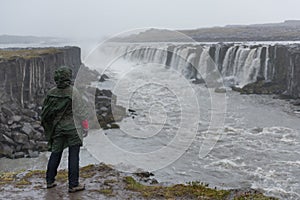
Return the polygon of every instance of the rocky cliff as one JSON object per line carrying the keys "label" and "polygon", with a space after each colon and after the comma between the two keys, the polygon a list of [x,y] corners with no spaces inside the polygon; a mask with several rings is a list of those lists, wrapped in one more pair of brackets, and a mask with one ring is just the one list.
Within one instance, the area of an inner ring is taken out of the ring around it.
{"label": "rocky cliff", "polygon": [[6,93],[10,98],[18,100],[22,106],[27,103],[35,102],[42,97],[43,98],[47,90],[54,85],[53,75],[56,68],[62,65],[66,65],[72,68],[75,76],[81,65],[80,48],[76,47],[64,47],[62,48],[46,48],[24,49],[4,49],[0,50],[0,90]]}
{"label": "rocky cliff", "polygon": [[113,41],[126,42],[190,42],[192,38],[194,41],[201,42],[227,42],[250,41],[300,41],[300,20],[286,20],[286,21],[279,23],[260,24],[244,25],[229,25],[221,27],[211,27],[195,29],[190,29],[173,31],[165,29],[147,29],[137,34],[133,34],[126,37],[114,38]]}
{"label": "rocky cliff", "polygon": [[[90,127],[95,128],[99,128],[99,123],[102,128],[120,128],[115,122],[121,120],[126,114],[125,108],[116,105],[116,97],[110,90],[99,90],[89,84],[98,80],[100,75],[97,71],[92,71],[81,63],[80,47],[62,47],[62,48],[0,49],[0,147],[0,157],[5,156],[11,158],[18,158],[26,156],[32,157],[36,157],[40,151],[47,151],[47,145],[44,135],[44,131],[41,125],[39,114],[40,114],[42,102],[45,97],[48,90],[55,86],[54,77],[54,71],[61,65],[69,66],[73,71],[74,84],[82,94],[88,106]],[[115,111],[113,116],[113,110]]]}
{"label": "rocky cliff", "polygon": [[23,49],[1,49],[0,52],[0,114],[0,157],[4,156],[12,158],[24,157],[26,155],[33,157],[38,156],[38,151],[43,151],[47,149],[43,129],[40,124],[39,116],[40,106],[48,89],[54,86],[53,75],[56,68],[62,65],[66,65],[72,68],[75,76],[81,65],[80,50],[78,47],[63,47],[61,48],[45,48]]}

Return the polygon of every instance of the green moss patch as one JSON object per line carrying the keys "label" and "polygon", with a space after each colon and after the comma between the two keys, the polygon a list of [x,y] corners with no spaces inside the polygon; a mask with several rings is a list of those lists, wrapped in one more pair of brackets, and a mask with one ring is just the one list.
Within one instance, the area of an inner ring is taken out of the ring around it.
{"label": "green moss patch", "polygon": [[0,183],[1,185],[6,184],[12,183],[14,180],[15,182],[15,180],[17,173],[18,172],[3,172],[5,173],[1,173],[0,176]]}
{"label": "green moss patch", "polygon": [[209,188],[203,184],[194,182],[187,184],[179,184],[171,186],[166,187],[158,185],[156,186],[150,186],[144,185],[135,181],[132,177],[128,176],[123,179],[126,184],[127,184],[126,188],[133,191],[139,192],[141,193],[143,197],[150,198],[173,198],[180,197],[184,198],[201,199],[225,199],[230,193],[230,191],[220,190],[216,190]]}
{"label": "green moss patch", "polygon": [[[164,186],[156,185],[154,186],[144,185],[135,181],[133,177],[129,176],[125,176],[123,180],[126,184],[126,189],[133,191],[138,192],[145,198],[149,198],[176,199],[178,198],[183,199],[209,199],[218,200],[227,199],[231,195],[231,191],[227,190],[220,190],[209,188],[207,184],[202,183],[198,182],[192,182],[185,184],[178,184],[170,186]],[[262,194],[249,194],[245,195],[241,195],[233,199],[238,200],[247,199],[264,200],[274,200],[275,198],[266,197]]]}
{"label": "green moss patch", "polygon": [[275,198],[271,197],[267,197],[262,194],[242,194],[244,195],[240,195],[234,198],[234,200],[278,200]]}
{"label": "green moss patch", "polygon": [[47,54],[54,54],[59,53],[62,51],[56,48],[34,48],[32,49],[0,49],[0,60],[13,60],[19,58],[29,59],[42,56],[42,55]]}
{"label": "green moss patch", "polygon": [[106,196],[114,196],[113,192],[114,191],[110,188],[106,189],[100,189],[99,191],[100,193],[105,195]]}

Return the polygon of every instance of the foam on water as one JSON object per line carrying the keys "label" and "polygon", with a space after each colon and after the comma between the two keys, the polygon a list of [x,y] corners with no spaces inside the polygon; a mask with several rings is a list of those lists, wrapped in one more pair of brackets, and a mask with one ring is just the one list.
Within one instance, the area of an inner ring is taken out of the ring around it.
{"label": "foam on water", "polygon": [[[300,154],[298,117],[285,112],[285,101],[272,99],[272,96],[260,95],[245,96],[229,91],[227,95],[227,111],[222,136],[209,154],[203,158],[198,157],[199,150],[205,138],[217,136],[216,132],[208,131],[210,114],[209,92],[205,87],[197,85],[191,85],[198,99],[200,114],[198,129],[189,128],[185,131],[197,131],[196,135],[192,143],[186,151],[178,160],[163,168],[155,171],[156,178],[160,181],[177,183],[198,180],[209,183],[220,188],[238,188],[249,187],[263,190],[266,194],[276,196],[283,199],[298,199],[300,194],[300,177],[299,162]],[[178,127],[178,117],[180,113],[176,107],[176,103],[170,91],[148,86],[145,91],[141,90],[141,94],[136,96],[132,102],[141,118],[145,117],[146,122],[155,121],[160,127],[163,123],[155,118],[163,118],[165,112],[169,118],[165,122],[168,128],[160,129],[160,134],[152,135],[154,138],[132,140],[125,134],[121,135],[115,132],[108,131],[107,135],[115,144],[127,149],[144,152],[156,149],[168,144],[173,137]],[[175,77],[167,71],[168,69],[148,65],[144,68],[140,66],[123,77],[129,84],[123,84],[127,91],[134,92],[137,85],[144,85],[147,76],[154,76],[157,80]],[[146,103],[147,99],[151,101],[153,93],[157,95],[156,102],[162,106],[161,111],[155,110],[151,113]],[[146,124],[139,126],[135,129],[149,135],[148,131],[153,131]],[[124,119],[121,123],[121,127],[132,127],[132,121]],[[186,89],[175,82],[171,83],[176,85],[177,89],[183,93]],[[121,97],[119,103],[128,108],[128,101],[122,101]],[[119,165],[131,166],[124,159]],[[118,96],[122,96],[122,90],[115,90]],[[189,114],[194,115],[193,108]],[[176,151],[177,147],[175,145],[172,150]],[[117,158],[114,164],[119,163]],[[180,99],[180,94],[175,97]],[[101,161],[105,161],[105,157]]]}

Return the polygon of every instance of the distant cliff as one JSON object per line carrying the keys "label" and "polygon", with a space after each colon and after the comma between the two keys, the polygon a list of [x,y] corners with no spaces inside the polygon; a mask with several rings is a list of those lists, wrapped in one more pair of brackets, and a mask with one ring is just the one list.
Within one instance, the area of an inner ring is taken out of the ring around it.
{"label": "distant cliff", "polygon": [[0,50],[0,90],[8,95],[12,98],[18,100],[24,107],[24,103],[29,103],[35,101],[35,102],[42,97],[43,98],[47,90],[54,85],[53,75],[56,68],[62,65],[65,65],[71,67],[76,75],[81,65],[80,48],[76,47],[64,47],[62,48],[45,48],[23,49],[4,49]]}
{"label": "distant cliff", "polygon": [[[154,29],[148,29],[144,31],[137,34],[133,34],[126,37],[122,37],[113,39],[114,41],[123,42],[191,42],[191,38],[195,41],[202,42],[228,42],[251,41],[300,41],[300,20],[288,20],[281,23],[260,24],[246,25],[229,25],[222,27],[213,27],[194,29],[178,30]],[[188,36],[189,38],[185,37]]]}

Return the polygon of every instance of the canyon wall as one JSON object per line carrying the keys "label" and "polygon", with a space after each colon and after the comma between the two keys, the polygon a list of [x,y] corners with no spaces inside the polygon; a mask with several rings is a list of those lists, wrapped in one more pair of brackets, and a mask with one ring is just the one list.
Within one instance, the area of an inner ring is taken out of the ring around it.
{"label": "canyon wall", "polygon": [[[62,48],[31,49],[10,49],[0,50],[0,56],[3,55],[0,59],[0,90],[8,94],[10,98],[18,100],[23,107],[25,103],[35,102],[39,99],[44,98],[45,95],[48,89],[54,85],[54,81],[53,77],[55,69],[60,66],[65,65],[72,68],[75,76],[81,65],[80,48],[76,47],[64,47]],[[2,54],[1,51],[7,51]]]}
{"label": "canyon wall", "polygon": [[45,140],[44,131],[41,125],[39,114],[41,110],[41,104],[48,90],[55,85],[54,80],[54,71],[60,66],[65,65],[71,67],[75,76],[80,68],[81,64],[80,52],[80,48],[76,47],[63,47],[61,48],[8,49],[0,49],[0,137],[0,157],[5,156],[11,158],[18,158],[26,156],[33,157],[38,156],[39,152],[47,150],[47,143]]}

